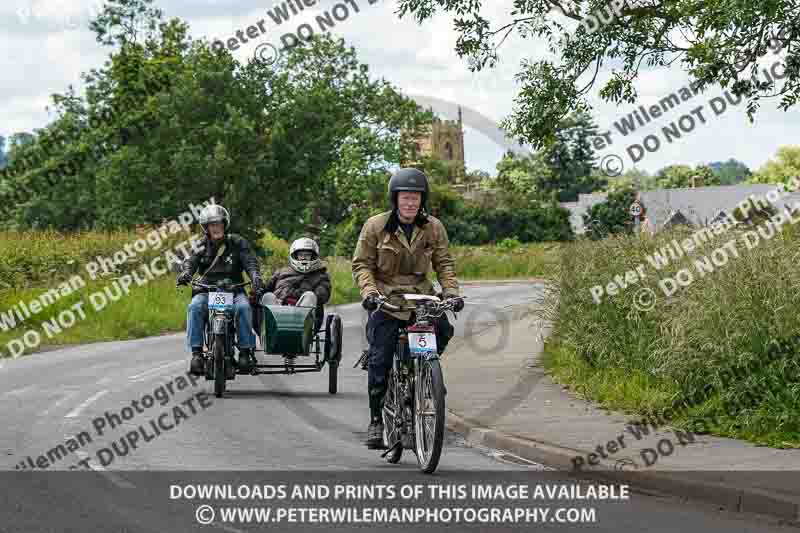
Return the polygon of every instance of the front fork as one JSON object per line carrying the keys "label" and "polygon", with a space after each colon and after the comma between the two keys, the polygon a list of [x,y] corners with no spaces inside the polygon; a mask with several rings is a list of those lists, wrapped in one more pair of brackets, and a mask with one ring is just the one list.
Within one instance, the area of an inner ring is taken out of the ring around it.
{"label": "front fork", "polygon": [[[227,313],[216,310],[209,312],[208,320],[211,327],[207,330],[209,334],[207,341],[208,350],[210,354],[213,354],[214,344],[217,334],[223,334],[225,339],[224,354],[226,360],[225,365],[229,364],[227,359],[233,357],[233,347],[234,341],[232,328],[230,327],[231,321],[236,319]],[[213,356],[207,362],[213,370]]]}
{"label": "front fork", "polygon": [[402,421],[401,430],[401,437],[404,448],[415,448],[415,422],[414,409],[420,408],[417,403],[415,394],[421,379],[422,359],[418,357],[411,358],[407,332],[425,332],[436,333],[433,325],[426,323],[418,323],[401,332],[398,344],[399,356],[394,359],[395,371],[399,377],[398,403],[402,406],[400,416]]}

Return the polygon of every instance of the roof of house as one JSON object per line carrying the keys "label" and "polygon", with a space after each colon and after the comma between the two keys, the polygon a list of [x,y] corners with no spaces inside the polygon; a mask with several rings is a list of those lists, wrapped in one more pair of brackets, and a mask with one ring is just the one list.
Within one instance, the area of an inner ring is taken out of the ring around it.
{"label": "roof of house", "polygon": [[[671,189],[662,189],[640,192],[640,198],[646,209],[648,219],[657,227],[661,227],[674,212],[679,211],[694,225],[708,225],[723,211],[730,215],[740,202],[744,201],[751,195],[761,198],[765,198],[767,193],[776,189],[777,185],[769,184],[740,184],[740,185]],[[800,199],[800,194],[794,193],[781,198],[775,206],[780,209],[791,204]]]}
{"label": "roof of house", "polygon": [[669,227],[681,224],[685,225],[690,223],[684,214],[679,210],[673,212],[667,219],[664,223],[664,227]]}
{"label": "roof of house", "polygon": [[[767,193],[777,189],[777,184],[740,184],[725,186],[712,186],[692,188],[662,189],[640,192],[639,197],[645,208],[647,221],[653,228],[661,228],[677,211],[692,225],[709,225],[724,212],[730,215],[737,206],[751,195],[761,199],[766,198]],[[570,220],[576,235],[585,232],[582,216],[594,205],[605,201],[607,196],[604,192],[593,194],[580,194],[577,202],[562,203],[561,205],[571,212]],[[800,202],[800,192],[784,195],[774,206],[780,210]]]}

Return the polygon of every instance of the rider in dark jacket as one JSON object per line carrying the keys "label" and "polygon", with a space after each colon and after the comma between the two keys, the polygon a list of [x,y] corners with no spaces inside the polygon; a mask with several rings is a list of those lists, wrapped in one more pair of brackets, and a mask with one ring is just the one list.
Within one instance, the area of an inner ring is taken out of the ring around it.
{"label": "rider in dark jacket", "polygon": [[[190,283],[195,272],[200,272],[201,276],[198,281],[205,284],[215,284],[227,278],[234,284],[244,283],[243,273],[248,272],[254,293],[263,292],[263,284],[259,269],[258,259],[252,251],[247,240],[236,234],[226,233],[231,220],[227,211],[220,205],[210,205],[201,212],[199,222],[205,233],[205,237],[199,249],[184,261],[181,273],[177,281],[179,285]],[[190,372],[196,375],[203,375],[203,333],[208,316],[208,289],[192,287],[192,300],[188,307],[187,326],[187,343],[192,353]],[[248,371],[255,362],[253,353],[255,346],[255,336],[253,332],[252,310],[243,288],[238,288],[234,300],[235,313],[238,317],[237,328],[239,344],[239,369],[244,372]]]}

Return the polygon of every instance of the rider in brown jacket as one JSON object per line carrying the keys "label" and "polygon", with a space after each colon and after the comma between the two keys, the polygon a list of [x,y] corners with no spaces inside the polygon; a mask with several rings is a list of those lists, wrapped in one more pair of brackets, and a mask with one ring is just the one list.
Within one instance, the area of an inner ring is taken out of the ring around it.
{"label": "rider in brown jacket", "polygon": [[[434,287],[428,275],[435,270],[445,298],[459,296],[459,287],[455,270],[455,262],[448,249],[449,242],[445,228],[439,220],[427,214],[425,208],[429,190],[427,176],[415,168],[406,168],[398,171],[391,177],[388,188],[393,210],[369,218],[362,228],[352,262],[353,277],[360,290],[365,310],[375,310],[377,303],[374,298],[380,295],[390,297],[407,293],[434,294]],[[379,310],[371,313],[367,324],[367,335],[369,344],[368,383],[371,421],[368,430],[367,445],[372,448],[381,447],[383,427],[381,412],[399,326],[410,318],[410,312],[395,313]],[[438,347],[441,354],[454,333],[446,315],[442,315],[437,326]],[[459,300],[453,309],[457,312],[463,308],[463,301]]]}

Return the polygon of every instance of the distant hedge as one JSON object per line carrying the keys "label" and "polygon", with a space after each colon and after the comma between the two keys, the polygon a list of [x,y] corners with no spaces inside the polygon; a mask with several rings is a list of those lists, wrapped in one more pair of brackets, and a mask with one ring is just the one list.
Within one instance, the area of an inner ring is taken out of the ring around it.
{"label": "distant hedge", "polygon": [[[572,240],[574,236],[569,219],[569,211],[554,203],[539,206],[533,205],[523,208],[511,208],[502,206],[490,208],[466,201],[457,193],[444,186],[433,186],[429,207],[430,212],[444,223],[451,243],[455,245],[467,245],[476,246],[496,243],[508,238],[525,243]],[[386,209],[377,208],[355,210],[337,230],[335,254],[340,256],[351,257],[354,250],[361,228],[369,217]]]}

